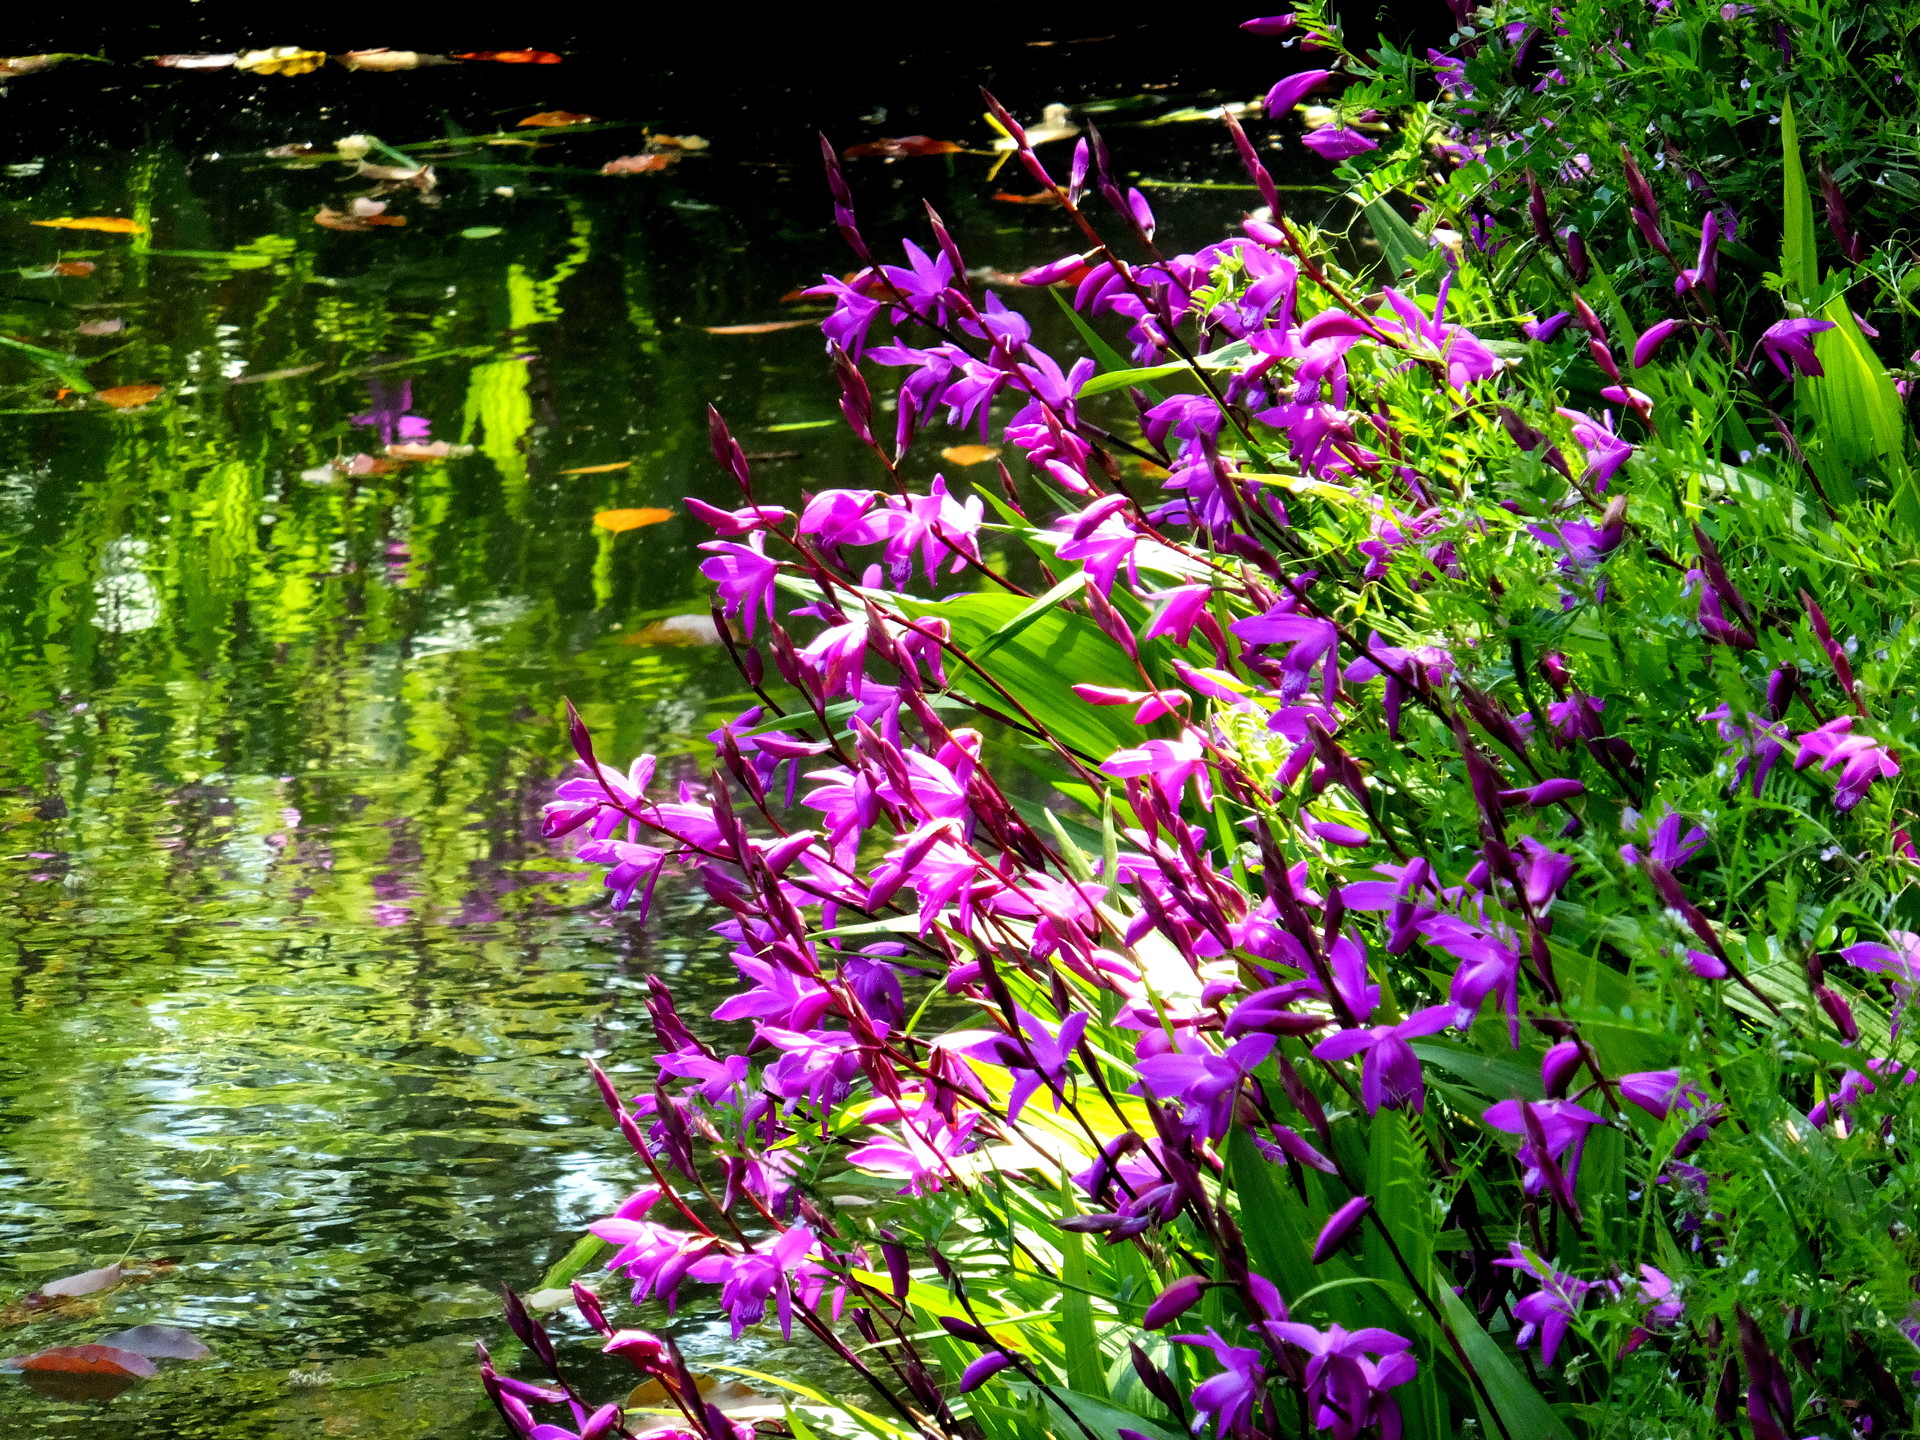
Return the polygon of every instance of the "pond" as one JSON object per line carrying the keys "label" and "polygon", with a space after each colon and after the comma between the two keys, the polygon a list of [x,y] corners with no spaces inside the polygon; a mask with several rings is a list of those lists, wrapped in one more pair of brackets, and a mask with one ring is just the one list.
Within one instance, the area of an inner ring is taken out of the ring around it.
{"label": "pond", "polygon": [[[59,1276],[125,1261],[126,1282],[48,1313],[0,1312],[0,1353],[78,1343],[145,1321],[187,1326],[215,1350],[110,1400],[0,1376],[0,1433],[36,1439],[96,1435],[104,1413],[128,1435],[466,1437],[499,1432],[472,1378],[472,1340],[505,1346],[496,1286],[526,1287],[635,1184],[635,1166],[586,1083],[583,1054],[641,1075],[651,1038],[638,996],[649,972],[728,984],[724,952],[696,890],[670,885],[644,927],[606,911],[596,877],[538,837],[539,805],[568,758],[562,714],[571,696],[613,756],[653,749],[684,779],[700,774],[706,732],[745,702],[709,627],[684,495],[728,502],[705,442],[705,404],[722,402],[772,499],[868,476],[871,461],[844,433],[801,285],[850,265],[829,227],[817,172],[741,141],[651,146],[663,168],[607,178],[605,160],[650,152],[640,127],[530,130],[477,78],[448,103],[381,112],[379,141],[434,161],[434,188],[356,175],[353,165],[265,154],[369,131],[322,74],[312,94],[214,116],[147,94],[141,143],[91,133],[77,107],[60,130],[8,139],[0,188],[0,587],[0,1306]],[[903,234],[918,191],[941,203],[973,264],[1004,275],[1072,246],[1054,213],[991,198],[1032,186],[965,155],[853,167],[878,231]],[[1114,130],[1133,163],[1227,178],[1213,126]],[[1176,245],[1210,239],[1244,196],[1165,187],[1151,192]],[[770,1350],[694,1319],[679,1328],[693,1361]],[[1153,118],[1205,97],[1168,88],[1113,120]],[[61,217],[129,219],[133,233],[34,225]],[[1017,300],[1069,352],[1047,296]],[[918,446],[918,475],[930,474],[951,437]],[[504,143],[439,140],[505,128]]]}

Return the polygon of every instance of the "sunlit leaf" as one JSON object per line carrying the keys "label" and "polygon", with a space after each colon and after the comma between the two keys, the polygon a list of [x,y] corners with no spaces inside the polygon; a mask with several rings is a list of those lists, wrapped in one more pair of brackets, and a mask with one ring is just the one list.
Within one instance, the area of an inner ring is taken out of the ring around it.
{"label": "sunlit leaf", "polygon": [[654,507],[638,507],[597,512],[593,518],[596,526],[617,533],[661,523],[674,517],[675,511]]}
{"label": "sunlit leaf", "polygon": [[213,1352],[196,1336],[183,1328],[154,1324],[145,1324],[102,1337],[94,1343],[98,1346],[115,1348],[153,1359],[169,1358],[190,1360],[206,1358]]}
{"label": "sunlit leaf", "polygon": [[676,163],[679,157],[676,153],[664,152],[617,157],[605,163],[600,170],[603,175],[618,175],[639,174],[662,171]]}
{"label": "sunlit leaf", "polygon": [[537,50],[459,52],[452,57],[461,60],[514,64],[535,64],[548,65],[561,63],[562,57],[552,52]]}
{"label": "sunlit leaf", "polygon": [[325,52],[294,46],[280,46],[240,53],[235,62],[236,68],[253,73],[292,76],[310,73],[323,66],[328,57]]}
{"label": "sunlit leaf", "polygon": [[52,219],[31,221],[32,225],[48,228],[56,228],[124,234],[143,234],[146,228],[131,218],[106,216],[87,216],[83,217],[63,217]]}
{"label": "sunlit leaf", "polygon": [[147,1378],[157,1373],[157,1366],[147,1356],[108,1345],[90,1344],[46,1349],[29,1355],[14,1357],[4,1364],[13,1369],[71,1374]]}
{"label": "sunlit leaf", "polygon": [[570,468],[559,471],[560,475],[582,475],[608,473],[629,468],[633,462],[628,460],[595,465]]}
{"label": "sunlit leaf", "polygon": [[591,123],[597,118],[590,115],[560,110],[538,112],[517,122],[518,127],[556,128]]}
{"label": "sunlit leaf", "polygon": [[851,146],[843,152],[844,158],[850,159],[867,158],[903,158],[960,153],[966,148],[952,141],[936,140],[924,135],[911,135],[897,138],[884,138]]}
{"label": "sunlit leaf", "polygon": [[157,384],[138,384],[112,387],[95,391],[95,398],[115,409],[131,409],[146,405],[161,395],[165,387]]}
{"label": "sunlit leaf", "polygon": [[966,467],[982,464],[995,459],[1001,452],[1000,447],[980,444],[964,444],[944,448],[939,452],[941,457],[953,464]]}

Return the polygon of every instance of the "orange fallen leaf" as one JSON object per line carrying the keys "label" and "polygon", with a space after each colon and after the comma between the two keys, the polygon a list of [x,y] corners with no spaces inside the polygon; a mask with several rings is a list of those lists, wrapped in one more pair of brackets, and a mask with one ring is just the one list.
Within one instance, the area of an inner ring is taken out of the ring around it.
{"label": "orange fallen leaf", "polygon": [[992,197],[995,201],[1017,204],[1049,206],[1059,206],[1062,202],[1052,191],[1029,194],[1018,194],[1007,192],[996,192]]}
{"label": "orange fallen leaf", "polygon": [[631,460],[566,469],[557,472],[562,475],[582,475],[607,473],[625,469],[631,466]]}
{"label": "orange fallen leaf", "polygon": [[599,527],[617,533],[652,525],[674,518],[675,511],[655,507],[604,510],[595,514],[592,522]]}
{"label": "orange fallen leaf", "polygon": [[66,261],[56,263],[51,267],[55,275],[63,277],[82,277],[92,274],[97,267],[93,261]]}
{"label": "orange fallen leaf", "polygon": [[130,409],[146,405],[163,393],[164,386],[153,384],[140,384],[112,387],[95,392],[96,399],[115,409]]}
{"label": "orange fallen leaf", "polygon": [[709,334],[724,335],[756,335],[819,325],[818,320],[802,319],[751,323],[738,325],[701,327]]}
{"label": "orange fallen leaf", "polygon": [[851,146],[843,152],[844,158],[884,158],[891,159],[959,153],[965,148],[955,142],[933,139],[924,135],[913,135],[895,138],[884,138]]}
{"label": "orange fallen leaf", "polygon": [[52,1348],[12,1359],[11,1364],[20,1370],[98,1376],[117,1376],[147,1378],[157,1374],[157,1367],[151,1359],[135,1352],[105,1345],[80,1345]]}
{"label": "orange fallen leaf", "polygon": [[360,213],[341,212],[323,204],[314,217],[314,222],[322,227],[344,232],[363,232],[375,227],[401,227],[407,224],[407,217],[386,215],[378,212]]}
{"label": "orange fallen leaf", "polygon": [[689,614],[669,617],[649,624],[637,632],[621,637],[619,643],[623,645],[665,645],[669,646],[710,645],[720,643],[718,630],[710,614]]}
{"label": "orange fallen leaf", "polygon": [[709,148],[710,142],[700,135],[678,136],[659,134],[650,137],[650,142],[654,147],[679,149],[685,151],[700,151]]}
{"label": "orange fallen leaf", "polygon": [[1001,452],[1000,447],[978,444],[963,444],[942,449],[939,453],[943,459],[960,466],[967,467],[984,463],[998,457]]}
{"label": "orange fallen leaf", "polygon": [[555,128],[595,122],[596,117],[590,115],[559,110],[536,113],[517,122],[517,127],[532,127]]}
{"label": "orange fallen leaf", "polygon": [[48,228],[56,228],[126,234],[144,233],[145,227],[130,218],[105,216],[90,216],[86,217],[62,217],[53,219],[31,221],[32,225]]}
{"label": "orange fallen leaf", "polygon": [[562,57],[556,53],[537,50],[515,50],[511,51],[491,51],[456,53],[453,58],[463,60],[518,64],[561,64]]}
{"label": "orange fallen leaf", "polygon": [[663,152],[617,157],[603,165],[601,173],[605,175],[619,175],[636,174],[663,171],[678,161],[679,155],[674,152]]}

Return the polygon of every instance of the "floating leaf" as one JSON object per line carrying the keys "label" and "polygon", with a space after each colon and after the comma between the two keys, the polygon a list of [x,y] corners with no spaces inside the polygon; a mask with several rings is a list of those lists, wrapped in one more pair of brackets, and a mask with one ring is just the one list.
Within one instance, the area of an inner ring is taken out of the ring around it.
{"label": "floating leaf", "polygon": [[787,330],[817,326],[819,322],[811,319],[774,321],[726,326],[710,326],[702,327],[708,334],[725,335],[757,335]]}
{"label": "floating leaf", "polygon": [[663,147],[692,152],[705,150],[710,147],[710,142],[700,135],[678,136],[660,134],[650,137],[650,144],[655,147]]}
{"label": "floating leaf", "polygon": [[230,68],[237,64],[240,57],[235,53],[221,54],[202,53],[198,54],[170,54],[151,57],[154,64],[163,68],[197,71]]}
{"label": "floating leaf", "polygon": [[557,128],[582,124],[593,123],[596,118],[590,115],[560,110],[535,113],[517,122],[517,127]]}
{"label": "floating leaf", "polygon": [[[48,1297],[75,1297],[89,1295],[112,1287],[121,1281],[124,1271],[120,1263],[62,1278],[48,1283],[36,1293]],[[149,387],[121,387],[129,389],[145,389]],[[160,387],[150,387],[157,394]],[[109,392],[100,392],[103,398]]]}
{"label": "floating leaf", "polygon": [[291,143],[267,149],[263,154],[269,158],[319,162],[343,158],[335,147],[318,145],[310,143]]}
{"label": "floating leaf", "polygon": [[1059,207],[1063,202],[1052,190],[1033,194],[1018,194],[1007,192],[997,192],[991,197],[996,201],[1015,204]]}
{"label": "floating leaf", "polygon": [[489,51],[456,53],[453,58],[461,60],[516,64],[537,64],[548,65],[561,63],[562,57],[552,52],[537,50],[515,50],[511,51]]}
{"label": "floating leaf", "polygon": [[941,457],[953,464],[966,467],[985,463],[998,457],[1001,452],[1000,447],[980,444],[964,444],[944,448],[939,452]]}
{"label": "floating leaf", "polygon": [[654,507],[641,507],[600,511],[593,516],[595,526],[617,533],[652,525],[674,518],[675,511]]}
{"label": "floating leaf", "polygon": [[676,153],[666,152],[617,157],[602,166],[601,173],[605,175],[621,175],[657,172],[668,168],[679,159]]}
{"label": "floating leaf", "polygon": [[75,328],[77,334],[88,336],[101,336],[117,333],[125,329],[126,323],[121,317],[82,320]]}
{"label": "floating leaf", "polygon": [[[162,395],[164,387],[157,384],[139,384],[111,387],[95,392],[95,398],[115,409],[121,410],[137,408],[145,405]],[[69,1291],[55,1292],[50,1287],[43,1293],[84,1294],[88,1291]],[[116,1271],[116,1279],[118,1267],[109,1267]]]}
{"label": "floating leaf", "polygon": [[429,442],[401,442],[385,446],[385,455],[391,459],[411,461],[428,461],[464,458],[475,453],[475,446],[456,444],[445,441]]}
{"label": "floating leaf", "polygon": [[103,1344],[90,1344],[46,1349],[29,1355],[15,1357],[4,1363],[12,1369],[82,1375],[99,1375],[123,1377],[148,1378],[157,1373],[157,1366],[145,1355]]}
{"label": "floating leaf", "polygon": [[[776,1421],[785,1417],[784,1403],[733,1379],[718,1379],[708,1374],[697,1374],[695,1383],[700,1399],[736,1422]],[[662,1382],[655,1378],[644,1382],[632,1390],[625,1401],[626,1408],[654,1413],[629,1426],[637,1437],[665,1430],[678,1430],[685,1423],[683,1414]]]}
{"label": "floating leaf", "polygon": [[314,216],[314,223],[325,228],[347,232],[364,232],[376,227],[401,227],[408,223],[405,216],[392,216],[384,214],[384,202],[373,202],[362,199],[354,201],[351,211],[341,212],[323,204]]}
{"label": "floating leaf", "polygon": [[123,234],[143,234],[146,228],[131,218],[106,216],[88,216],[84,217],[62,217],[53,219],[32,221],[31,224],[39,227],[94,231]]}
{"label": "floating leaf", "polygon": [[212,1351],[196,1336],[180,1327],[152,1324],[144,1324],[100,1338],[93,1347],[118,1349],[154,1359],[165,1358],[191,1360],[206,1358]]}
{"label": "floating leaf", "polygon": [[407,50],[375,49],[346,52],[338,57],[339,62],[348,69],[387,72],[411,70],[425,67],[447,65],[454,62],[447,56]]}
{"label": "floating leaf", "polygon": [[0,79],[14,78],[45,70],[71,59],[98,59],[99,57],[70,53],[49,53],[28,56],[0,57]]}
{"label": "floating leaf", "polygon": [[473,226],[459,231],[461,238],[472,239],[482,239],[491,238],[504,233],[503,227],[495,226]]}
{"label": "floating leaf", "polygon": [[966,148],[955,142],[933,139],[924,135],[912,135],[896,138],[884,138],[851,146],[843,152],[844,159],[882,158],[891,159],[960,153]]}
{"label": "floating leaf", "polygon": [[254,73],[293,76],[310,73],[320,68],[328,58],[325,52],[294,46],[280,46],[240,53],[235,62],[236,68]]}
{"label": "floating leaf", "polygon": [[668,617],[651,623],[633,634],[622,637],[620,643],[627,645],[697,646],[718,644],[720,639],[718,630],[710,614],[687,614]]}
{"label": "floating leaf", "polygon": [[629,468],[633,462],[629,460],[572,468],[559,471],[560,475],[580,475],[608,473]]}
{"label": "floating leaf", "polygon": [[235,385],[265,383],[300,377],[314,372],[322,368],[322,363],[316,363],[235,377],[230,383]]}

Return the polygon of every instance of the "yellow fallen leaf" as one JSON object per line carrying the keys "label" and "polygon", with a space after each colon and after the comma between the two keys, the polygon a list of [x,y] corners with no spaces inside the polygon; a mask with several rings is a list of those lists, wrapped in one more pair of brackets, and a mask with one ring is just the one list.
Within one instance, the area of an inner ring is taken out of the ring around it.
{"label": "yellow fallen leaf", "polygon": [[517,122],[517,127],[556,128],[591,123],[597,118],[587,114],[560,110],[555,110],[536,113]]}
{"label": "yellow fallen leaf", "polygon": [[32,225],[49,228],[98,231],[111,233],[134,234],[144,233],[145,227],[130,218],[105,216],[90,216],[86,217],[67,217],[32,221]]}
{"label": "yellow fallen leaf", "polygon": [[571,468],[558,471],[562,475],[582,475],[607,473],[629,468],[633,462],[629,460],[596,465]]}
{"label": "yellow fallen leaf", "polygon": [[719,636],[717,628],[711,616],[706,614],[691,614],[668,617],[652,623],[632,634],[620,638],[622,645],[653,645],[682,646],[719,644]]}
{"label": "yellow fallen leaf", "polygon": [[977,444],[965,444],[945,448],[940,451],[941,458],[959,466],[966,467],[985,463],[998,457],[1001,452],[999,447]]}
{"label": "yellow fallen leaf", "polygon": [[240,55],[236,62],[236,68],[261,74],[299,75],[309,73],[321,67],[329,59],[325,52],[294,46],[280,46],[246,52]]}
{"label": "yellow fallen leaf", "polygon": [[128,409],[145,405],[162,394],[164,387],[156,384],[140,384],[106,388],[95,392],[96,399],[116,409]]}
{"label": "yellow fallen leaf", "polygon": [[617,533],[652,525],[674,518],[673,510],[651,507],[607,510],[594,514],[594,524],[599,527]]}

